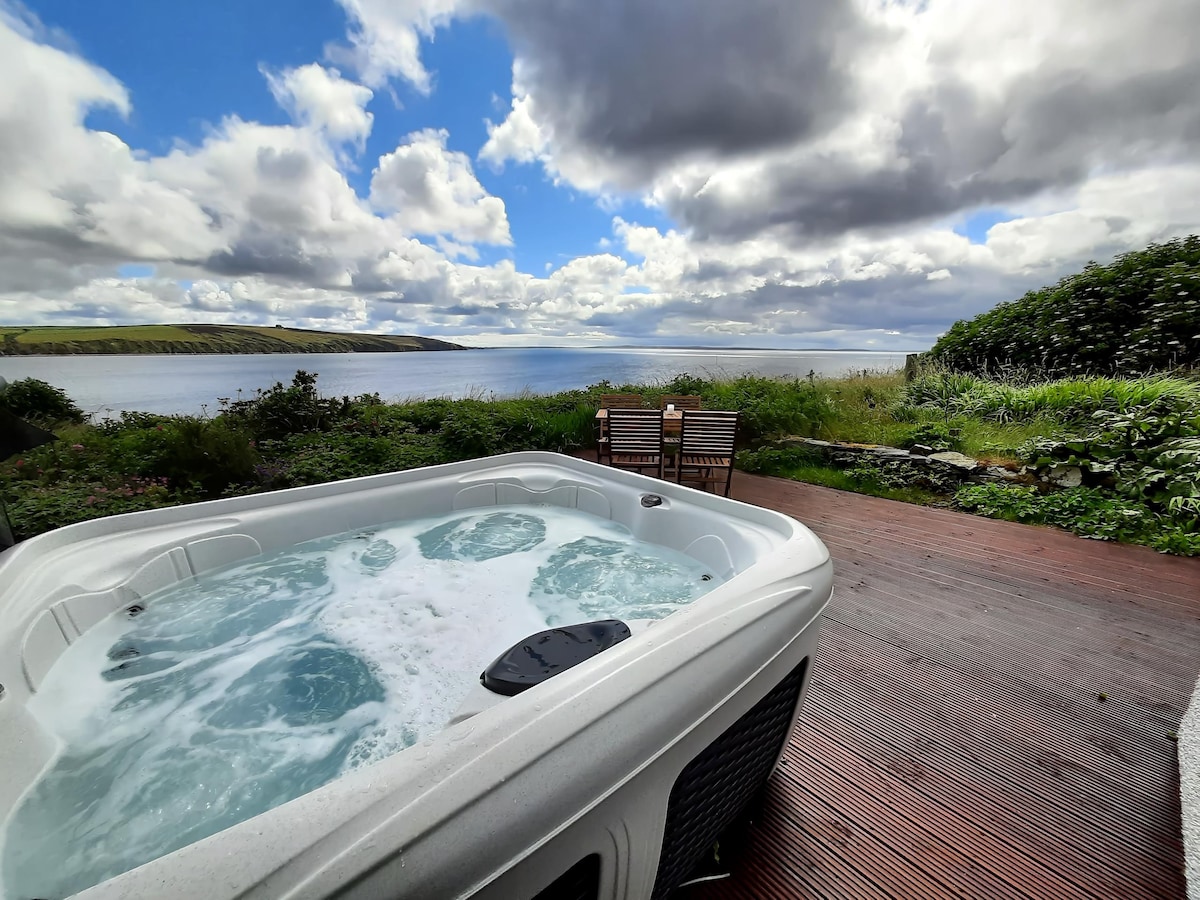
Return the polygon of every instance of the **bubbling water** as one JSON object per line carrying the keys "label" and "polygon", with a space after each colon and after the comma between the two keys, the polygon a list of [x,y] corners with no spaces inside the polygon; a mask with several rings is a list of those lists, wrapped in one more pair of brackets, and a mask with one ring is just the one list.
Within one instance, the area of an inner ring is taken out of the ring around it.
{"label": "bubbling water", "polygon": [[310,541],[183,582],[145,598],[135,616],[122,611],[93,627],[58,659],[29,708],[61,741],[60,752],[20,801],[5,830],[2,860],[6,894],[16,897],[56,897],[74,893],[296,798],[359,766],[386,758],[443,728],[489,662],[518,640],[544,628],[602,618],[661,619],[719,584],[700,562],[669,549],[637,541],[624,526],[569,509],[505,506],[385,525]]}

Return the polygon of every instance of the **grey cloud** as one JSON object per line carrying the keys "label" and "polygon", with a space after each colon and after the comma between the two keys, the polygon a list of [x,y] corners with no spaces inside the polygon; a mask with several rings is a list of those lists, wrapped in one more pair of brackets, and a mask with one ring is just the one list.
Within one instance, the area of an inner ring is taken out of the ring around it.
{"label": "grey cloud", "polygon": [[332,261],[311,258],[297,238],[254,228],[247,228],[246,232],[236,244],[229,249],[213,254],[203,264],[206,270],[218,275],[237,277],[258,274],[281,277],[298,281],[320,281],[322,264]]}
{"label": "grey cloud", "polygon": [[837,235],[853,229],[881,228],[944,216],[975,207],[1010,203],[1051,189],[1075,186],[1098,167],[1138,167],[1153,159],[1168,161],[1194,158],[1200,151],[1200,64],[1138,78],[1103,92],[1078,72],[1045,82],[1029,79],[997,110],[966,109],[969,99],[964,86],[942,85],[912,103],[902,120],[895,157],[887,167],[861,169],[852,160],[803,155],[764,167],[759,188],[750,196],[684,189],[666,198],[669,210],[699,236],[737,239],[780,228],[802,237]]}
{"label": "grey cloud", "polygon": [[439,309],[454,302],[456,298],[451,288],[444,280],[434,279],[420,279],[390,286],[397,291],[395,302],[427,306],[435,309]]}
{"label": "grey cloud", "polygon": [[[1011,17],[1028,16],[1029,44],[1017,53],[1040,54],[1021,76],[1006,76],[1005,44],[993,49],[977,33],[937,31],[927,63],[917,42],[894,59],[895,79],[856,80],[902,35],[864,17],[850,0],[776,0],[633,3],[560,3],[553,0],[480,0],[503,18],[518,50],[518,78],[533,103],[535,121],[550,141],[550,158],[569,178],[603,170],[607,182],[625,190],[656,187],[670,216],[702,237],[741,239],[775,229],[808,238],[923,221],[982,206],[1008,204],[1047,190],[1074,187],[1097,171],[1192,159],[1200,152],[1200,63],[1184,48],[1200,45],[1200,19],[1191,0],[1149,0],[1140,6],[1068,3],[1057,11],[1014,3]],[[891,144],[883,153],[859,154],[852,144],[833,149],[821,143],[835,124],[888,122]],[[721,188],[722,162],[758,162],[758,175]],[[947,17],[948,3],[923,8],[918,17]],[[1077,34],[1069,41],[1053,34],[1074,19]],[[986,76],[989,52],[996,53],[994,79]]]}
{"label": "grey cloud", "polygon": [[820,133],[839,117],[851,89],[843,59],[848,45],[869,43],[873,32],[844,0],[751,0],[742,4],[721,0],[662,0],[650,3],[626,2],[564,3],[553,0],[487,0],[508,28],[521,59],[521,78],[536,99],[540,122],[568,141],[577,142],[598,155],[646,174],[665,163],[699,154],[725,156],[782,145]]}

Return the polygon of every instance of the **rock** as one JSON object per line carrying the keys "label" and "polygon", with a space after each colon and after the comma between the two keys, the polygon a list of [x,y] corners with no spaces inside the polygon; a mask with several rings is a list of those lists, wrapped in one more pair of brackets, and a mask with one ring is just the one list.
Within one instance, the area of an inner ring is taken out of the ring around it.
{"label": "rock", "polygon": [[911,454],[922,456],[928,456],[934,453],[935,449],[931,446],[920,444],[914,444],[911,449]]}
{"label": "rock", "polygon": [[1082,483],[1082,472],[1080,468],[1075,466],[1053,465],[1042,477],[1045,481],[1064,488],[1079,487]]}
{"label": "rock", "polygon": [[902,449],[879,446],[872,448],[868,451],[871,455],[884,459],[908,459],[911,454],[907,451]]}
{"label": "rock", "polygon": [[979,472],[974,475],[975,480],[984,481],[1017,481],[1021,480],[1022,476],[1016,472],[1001,466],[986,466],[982,472]]}
{"label": "rock", "polygon": [[962,471],[969,474],[980,468],[980,464],[974,459],[964,454],[953,451],[946,451],[930,454],[928,458]]}

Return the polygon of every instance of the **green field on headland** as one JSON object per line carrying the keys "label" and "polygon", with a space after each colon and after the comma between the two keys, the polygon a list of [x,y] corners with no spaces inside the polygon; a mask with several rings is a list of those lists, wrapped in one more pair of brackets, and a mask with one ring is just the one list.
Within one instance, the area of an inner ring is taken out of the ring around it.
{"label": "green field on headland", "polygon": [[413,336],[326,332],[292,328],[260,326],[182,324],[178,325],[0,327],[0,356],[99,354],[212,354],[398,352],[428,350],[462,350],[461,345],[435,339]]}

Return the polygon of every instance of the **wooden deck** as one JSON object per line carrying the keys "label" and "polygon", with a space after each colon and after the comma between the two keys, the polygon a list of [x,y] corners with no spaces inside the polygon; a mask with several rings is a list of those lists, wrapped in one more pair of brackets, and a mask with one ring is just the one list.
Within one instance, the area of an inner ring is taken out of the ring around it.
{"label": "wooden deck", "polygon": [[1184,896],[1176,747],[1173,739],[1200,669],[1200,561],[1161,556],[1147,549],[1094,542],[1061,533],[738,473],[734,477],[734,497],[793,515],[817,532],[833,554],[837,577],[803,714],[729,879],[681,889],[679,900],[783,900],[787,898],[1033,898],[1119,900]]}

